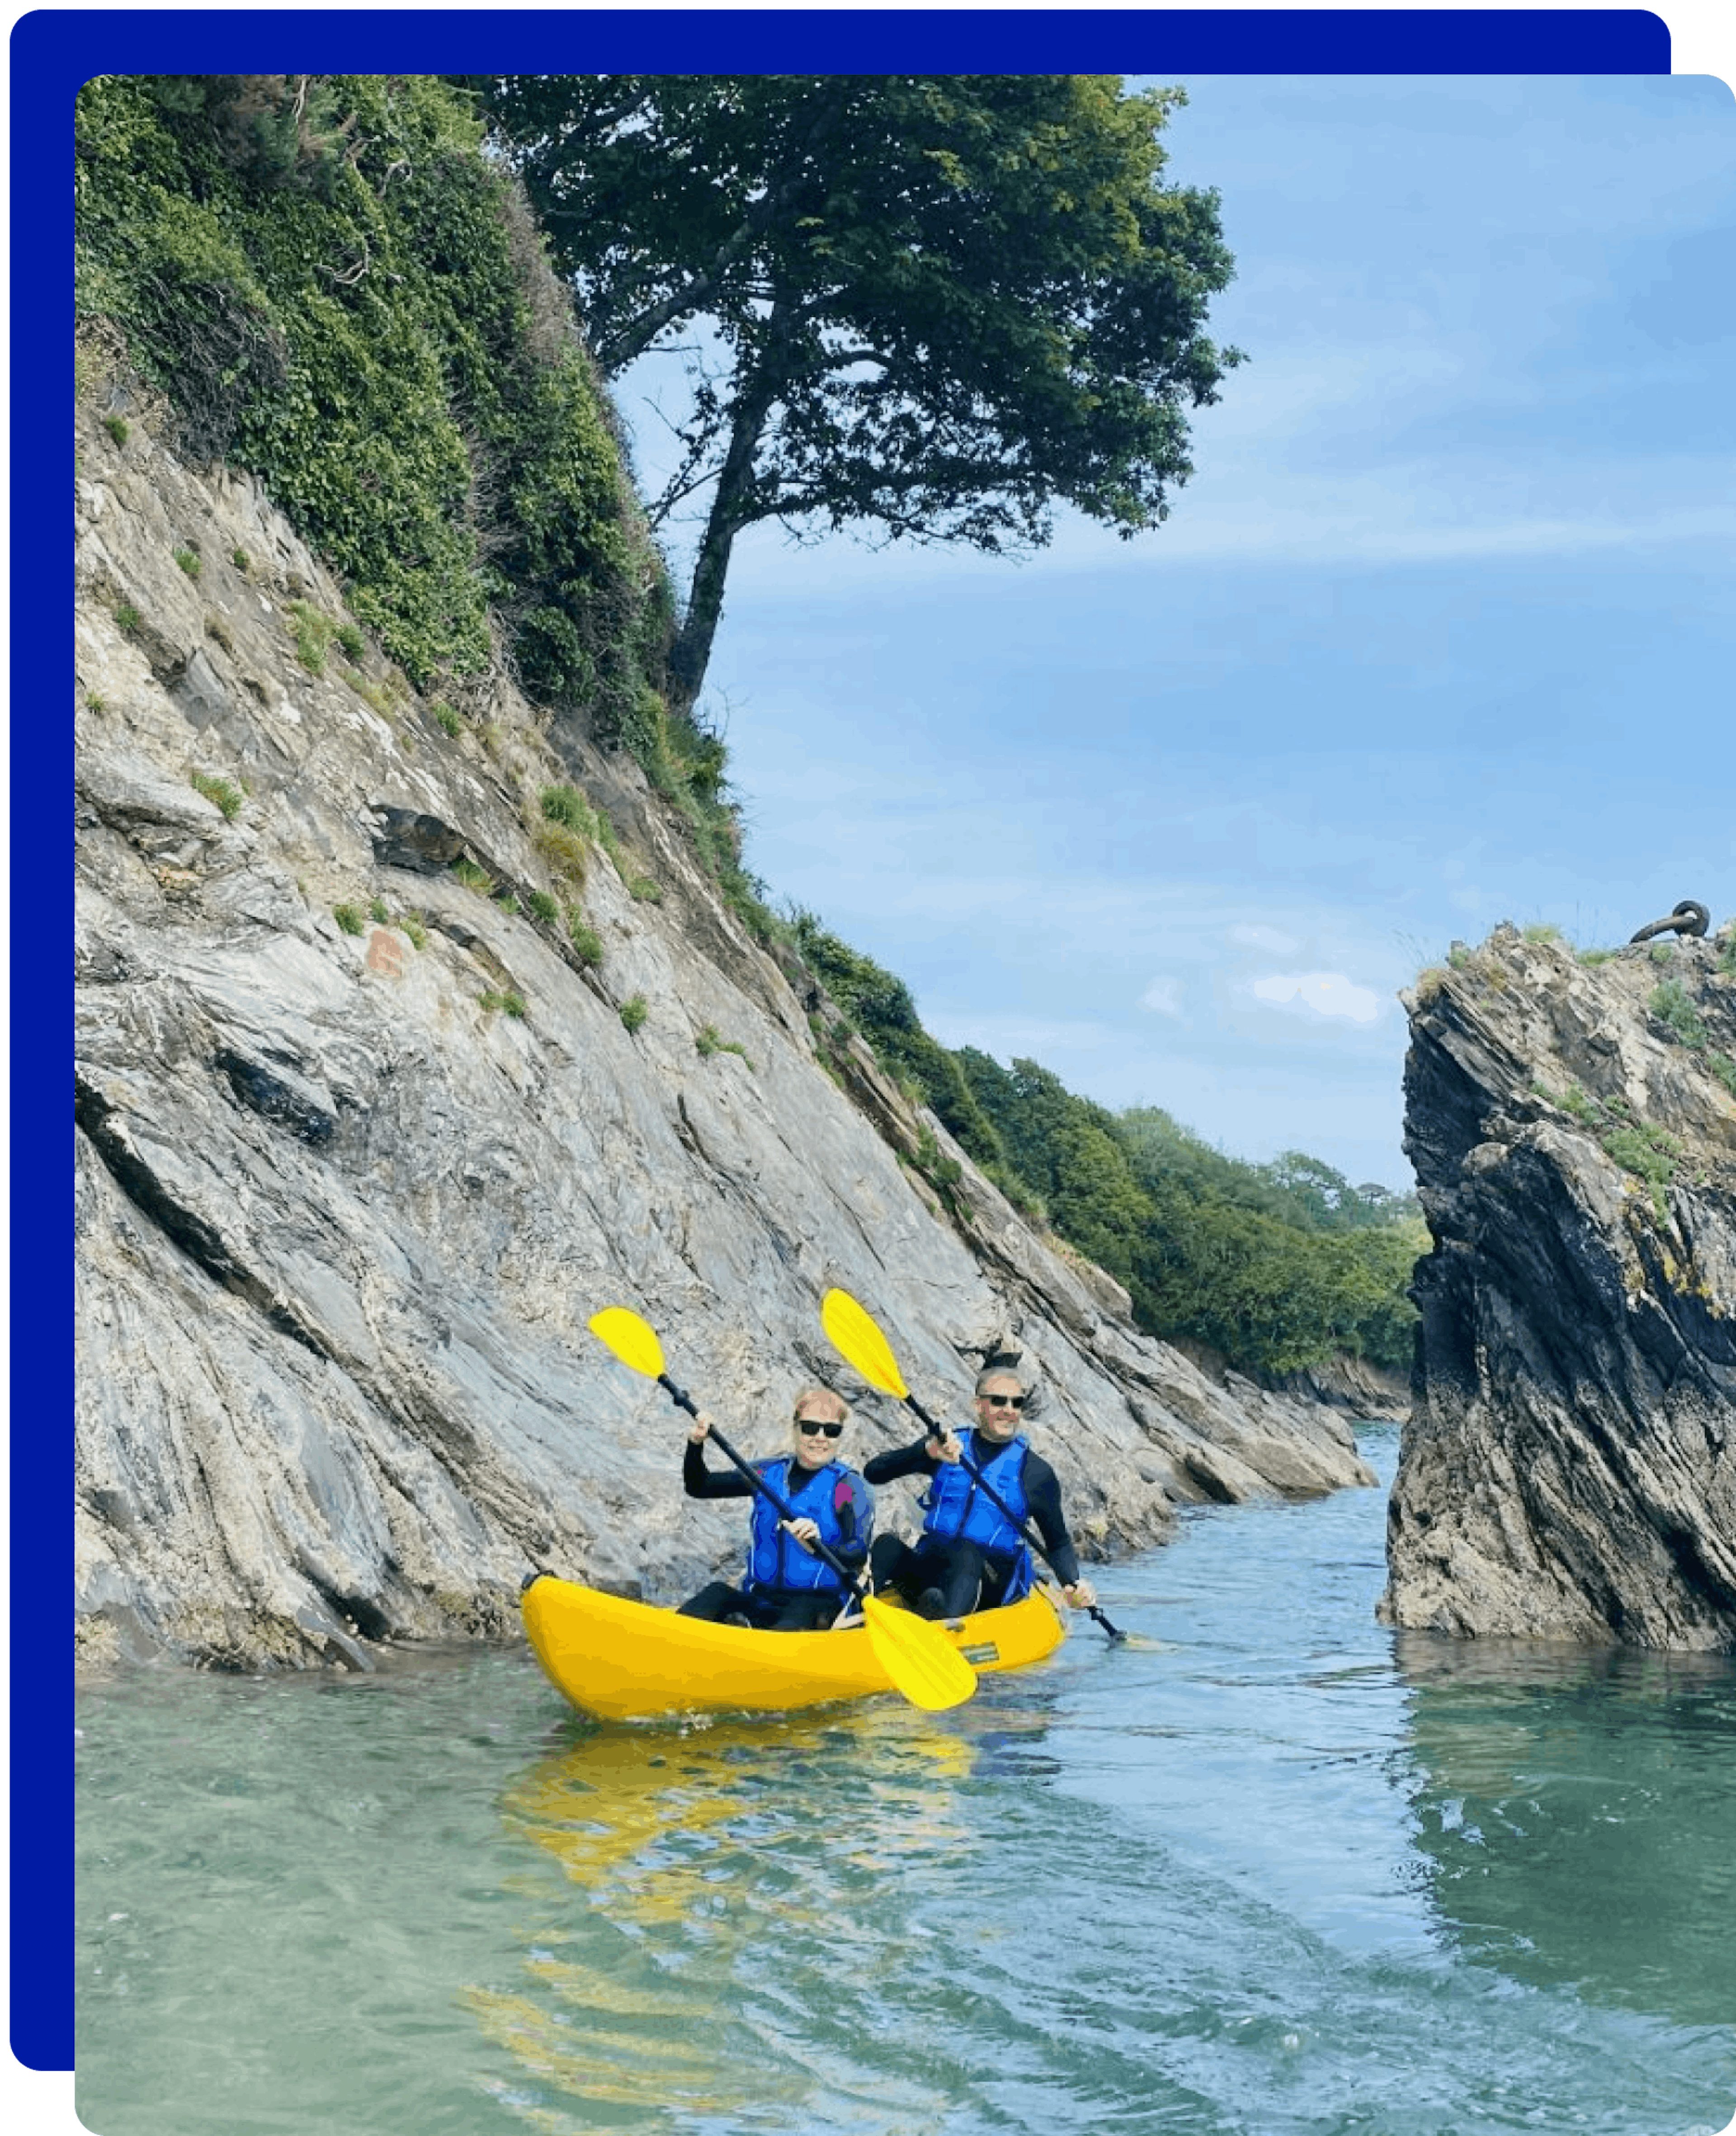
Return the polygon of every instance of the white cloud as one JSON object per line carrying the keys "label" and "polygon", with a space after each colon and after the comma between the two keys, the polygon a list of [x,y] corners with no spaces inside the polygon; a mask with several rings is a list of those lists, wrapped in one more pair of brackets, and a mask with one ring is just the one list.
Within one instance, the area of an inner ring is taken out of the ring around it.
{"label": "white cloud", "polygon": [[1181,1013],[1179,998],[1180,982],[1173,978],[1159,976],[1152,979],[1139,997],[1139,1005],[1142,1008],[1166,1016],[1179,1017]]}
{"label": "white cloud", "polygon": [[1301,1010],[1320,1017],[1341,1018],[1362,1025],[1372,1024],[1382,1012],[1382,997],[1340,973],[1312,972],[1302,973],[1273,973],[1247,983],[1240,990],[1263,1002],[1289,1010]]}
{"label": "white cloud", "polygon": [[1274,928],[1256,925],[1238,925],[1229,930],[1229,939],[1237,944],[1263,950],[1273,955],[1284,956],[1292,954],[1301,945],[1297,940]]}

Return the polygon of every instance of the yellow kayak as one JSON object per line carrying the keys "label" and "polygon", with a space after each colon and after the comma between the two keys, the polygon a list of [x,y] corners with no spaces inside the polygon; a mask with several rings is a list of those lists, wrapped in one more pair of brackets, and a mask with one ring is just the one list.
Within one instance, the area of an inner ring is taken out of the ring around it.
{"label": "yellow kayak", "polygon": [[[529,1641],[550,1680],[581,1711],[613,1721],[696,1712],[785,1711],[886,1692],[895,1688],[861,1624],[817,1632],[773,1633],[694,1619],[544,1575],[525,1590],[520,1603]],[[1040,1588],[1010,1606],[986,1610],[936,1628],[981,1673],[1025,1666],[1050,1655],[1065,1636],[1060,1612]]]}

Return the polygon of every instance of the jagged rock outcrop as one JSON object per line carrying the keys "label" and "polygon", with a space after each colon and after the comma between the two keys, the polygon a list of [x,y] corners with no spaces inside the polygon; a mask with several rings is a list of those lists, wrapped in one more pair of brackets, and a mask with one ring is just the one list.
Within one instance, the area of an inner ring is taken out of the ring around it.
{"label": "jagged rock outcrop", "polygon": [[1736,1651],[1736,930],[1583,961],[1558,941],[1529,939],[1506,925],[1475,952],[1457,945],[1449,968],[1425,975],[1411,998],[1406,1140],[1435,1247],[1418,1267],[1413,1293],[1421,1310],[1413,1403],[1389,1514],[1388,1621],[1462,1634],[1544,1637],[1690,1649]]}
{"label": "jagged rock outcrop", "polygon": [[[459,719],[423,701],[367,650],[313,672],[298,656],[293,602],[337,619],[341,593],[249,480],[190,473],[136,424],[123,440],[81,419],[76,658],[78,1410],[75,1605],[84,1654],[158,1650],[217,1666],[366,1658],[371,1639],[516,1629],[519,1580],[533,1566],[669,1599],[738,1546],[739,1521],[680,1495],[680,1420],[588,1336],[585,1318],[604,1303],[631,1303],[661,1332],[671,1365],[749,1448],[781,1443],[788,1394],[812,1374],[852,1387],[819,1330],[819,1296],[841,1283],[882,1318],[913,1387],[958,1416],[982,1350],[1016,1347],[1040,1378],[1033,1429],[1063,1474],[1088,1555],[1160,1540],[1178,1502],[1370,1482],[1343,1420],[1322,1405],[1211,1383],[1176,1352],[1137,1333],[1117,1286],[1037,1237],[860,1046],[825,1069],[786,971],[739,924],[631,760],[547,726],[498,675]],[[615,816],[624,865],[594,849],[582,896],[600,967],[536,905],[550,888],[537,794],[575,779]],[[950,1211],[907,1163],[924,1132],[963,1168]],[[858,1413],[861,1449],[897,1443],[909,1420],[870,1398]],[[485,871],[497,894],[465,886],[453,858]]]}

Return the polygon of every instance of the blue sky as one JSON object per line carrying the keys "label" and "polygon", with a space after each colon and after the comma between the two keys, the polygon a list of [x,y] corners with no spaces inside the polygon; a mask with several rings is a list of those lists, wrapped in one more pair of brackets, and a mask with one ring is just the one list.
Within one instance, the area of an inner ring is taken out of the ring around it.
{"label": "blue sky", "polygon": [[1239,277],[1214,311],[1214,331],[1250,355],[1195,425],[1195,473],[1166,527],[1127,545],[1077,522],[1022,566],[938,551],[870,551],[841,539],[800,551],[761,531],[739,544],[709,687],[748,808],[750,866],[906,980],[937,1036],[1037,1060],[1107,1105],[1152,1102],[1238,1156],[1302,1147],[1361,1180],[1409,1183],[1400,1145],[1404,1017],[1394,996],[1422,965],[1506,917],[1607,944],[1692,895],[1725,916],[1736,904],[1729,710],[1736,443],[1736,104],[1711,78],[1338,80],[1200,78],[1168,131],[1172,176],[1219,187]]}

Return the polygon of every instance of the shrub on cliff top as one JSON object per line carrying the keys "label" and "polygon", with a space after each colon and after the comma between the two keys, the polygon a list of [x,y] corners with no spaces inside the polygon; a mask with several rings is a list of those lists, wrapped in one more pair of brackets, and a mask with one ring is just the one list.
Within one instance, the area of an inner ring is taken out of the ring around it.
{"label": "shrub on cliff top", "polygon": [[485,161],[465,97],[430,75],[347,76],[98,75],[75,104],[75,303],[80,318],[108,317],[124,330],[133,359],[176,405],[182,449],[197,459],[228,459],[257,473],[305,537],[347,580],[354,613],[416,682],[479,672],[490,657],[492,609],[531,695],[587,716],[604,739],[642,740],[647,687],[657,680],[672,622],[667,580],[626,484],[609,412],[575,328],[564,337],[545,331],[553,279],[505,174]]}

